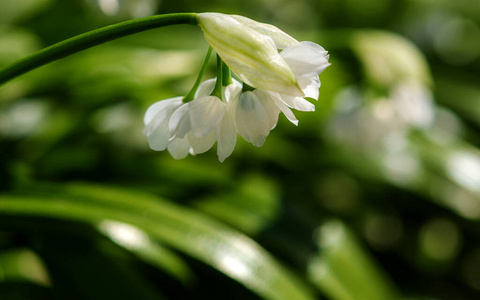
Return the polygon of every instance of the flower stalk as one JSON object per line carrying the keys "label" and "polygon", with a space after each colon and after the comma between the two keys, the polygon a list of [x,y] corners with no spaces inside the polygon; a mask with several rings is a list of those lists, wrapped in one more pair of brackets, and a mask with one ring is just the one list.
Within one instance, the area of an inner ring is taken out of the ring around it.
{"label": "flower stalk", "polygon": [[197,25],[197,13],[177,13],[173,14],[159,15],[127,21],[97,29],[68,39],[55,44],[24,58],[0,70],[0,86],[5,83],[17,77],[34,69],[60,59],[81,51],[104,43],[109,41],[151,29],[172,25],[181,24],[186,24]]}
{"label": "flower stalk", "polygon": [[197,92],[198,88],[200,85],[205,72],[208,65],[209,60],[211,56],[212,50],[210,46],[207,53],[207,54],[204,60],[203,64],[196,81],[194,85],[188,94],[183,97],[182,102],[186,103],[187,102],[192,101],[195,97],[195,93]]}

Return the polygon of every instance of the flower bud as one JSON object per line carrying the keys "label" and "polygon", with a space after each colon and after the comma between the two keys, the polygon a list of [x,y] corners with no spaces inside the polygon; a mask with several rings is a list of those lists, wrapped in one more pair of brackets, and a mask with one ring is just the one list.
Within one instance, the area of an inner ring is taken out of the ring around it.
{"label": "flower bud", "polygon": [[298,41],[286,33],[274,26],[270,24],[261,23],[245,17],[237,15],[231,15],[231,17],[250,28],[258,32],[271,38],[274,42],[277,49],[284,49],[293,45],[299,43]]}
{"label": "flower bud", "polygon": [[205,38],[221,58],[244,82],[253,87],[290,95],[303,96],[302,90],[299,87],[294,74],[288,65],[279,54],[273,40],[268,36],[260,33],[245,24],[248,22],[240,22],[233,17],[224,14],[214,13],[201,13],[197,15],[199,25],[204,32]]}

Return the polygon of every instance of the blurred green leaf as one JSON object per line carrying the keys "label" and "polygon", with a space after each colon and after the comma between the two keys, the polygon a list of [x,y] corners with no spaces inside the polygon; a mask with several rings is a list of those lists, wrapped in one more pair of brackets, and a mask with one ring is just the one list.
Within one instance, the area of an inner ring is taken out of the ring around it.
{"label": "blurred green leaf", "polygon": [[52,1],[50,0],[24,0],[20,2],[13,0],[2,0],[0,3],[0,18],[1,22],[9,23],[14,22],[27,18],[48,6]]}
{"label": "blurred green leaf", "polygon": [[87,222],[96,226],[102,226],[102,222],[111,221],[129,224],[142,230],[153,238],[157,239],[210,265],[243,284],[263,297],[271,299],[313,299],[313,295],[307,286],[281,265],[270,255],[252,240],[245,236],[197,212],[185,209],[153,196],[139,192],[85,184],[72,184],[66,186],[63,197],[59,194],[48,197],[41,193],[36,195],[3,195],[0,204],[0,215],[11,216],[40,216],[66,220]]}
{"label": "blurred green leaf", "polygon": [[50,280],[44,264],[37,254],[28,249],[12,249],[4,252],[0,252],[0,281],[28,281],[39,285],[48,286],[50,285]]}
{"label": "blurred green leaf", "polygon": [[234,191],[229,191],[222,194],[208,197],[208,198],[197,200],[192,204],[201,211],[205,212],[233,226],[250,235],[254,235],[259,232],[270,224],[272,224],[279,213],[280,205],[279,187],[273,182],[268,180],[259,175],[252,175],[242,179],[236,187]]}
{"label": "blurred green leaf", "polygon": [[[32,33],[24,29],[0,24],[0,66],[2,67],[36,51],[40,49],[40,43],[38,38]],[[0,9],[1,12],[1,6]]]}
{"label": "blurred green leaf", "polygon": [[148,235],[143,231],[131,225],[125,223],[114,221],[102,221],[98,227],[99,231],[109,238],[114,242],[129,251],[133,253],[146,262],[163,270],[181,282],[186,286],[192,285],[195,280],[195,277],[192,271],[182,258],[181,258],[174,252],[155,241],[150,239]]}
{"label": "blurred green leaf", "polygon": [[38,251],[48,267],[52,282],[52,288],[55,293],[63,298],[104,299],[130,299],[134,298],[149,299],[163,299],[162,295],[156,291],[151,283],[146,281],[136,269],[125,260],[118,257],[115,250],[88,235],[83,237],[76,235],[69,236],[65,235],[54,236],[47,232],[43,237],[41,244],[37,245]]}
{"label": "blurred green leaf", "polygon": [[330,221],[321,226],[317,233],[317,242],[320,252],[317,257],[312,258],[308,268],[311,281],[322,291],[334,300],[376,299],[380,300],[399,299],[398,293],[386,275],[381,272],[370,255],[362,247],[353,235],[341,221]]}

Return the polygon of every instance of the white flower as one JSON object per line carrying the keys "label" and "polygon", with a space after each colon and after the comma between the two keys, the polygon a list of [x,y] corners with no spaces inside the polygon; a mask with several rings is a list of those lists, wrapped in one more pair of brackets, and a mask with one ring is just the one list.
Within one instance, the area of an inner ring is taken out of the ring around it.
{"label": "white flower", "polygon": [[167,99],[155,103],[147,109],[144,119],[145,128],[144,132],[147,136],[150,148],[157,151],[162,151],[168,148],[168,150],[174,158],[179,159],[185,157],[191,147],[187,138],[179,138],[173,139],[169,129],[169,123],[173,114],[183,105],[182,97],[177,97],[175,98]]}
{"label": "white flower", "polygon": [[235,111],[235,122],[238,133],[247,141],[258,147],[262,146],[271,129],[275,127],[277,123],[279,113],[283,112],[288,119],[297,126],[298,122],[289,107],[279,98],[278,94],[274,94],[260,89],[254,89],[256,90],[239,93],[235,100],[233,103]]}
{"label": "white flower", "polygon": [[161,151],[166,149],[170,142],[171,135],[169,129],[169,122],[172,115],[183,103],[182,101],[182,97],[173,98],[164,100],[155,103],[148,108],[145,114],[144,119],[145,128],[144,133],[147,136],[150,148],[154,150]]}
{"label": "white flower", "polygon": [[246,84],[253,88],[244,92],[241,83],[235,80],[230,85],[222,87],[222,98],[211,95],[216,83],[215,79],[207,80],[200,85],[193,100],[183,104],[181,96],[155,103],[147,110],[144,120],[146,126],[145,131],[151,148],[155,150],[168,150],[175,159],[208,151],[217,140],[217,155],[222,162],[232,153],[236,143],[237,132],[246,140],[256,146],[262,146],[271,130],[276,126],[281,111],[294,125],[299,124],[291,109],[314,112],[315,106],[304,98],[312,98],[317,100],[319,96],[320,81],[318,75],[329,65],[327,51],[317,44],[310,42],[299,42],[274,26],[257,22],[244,17],[214,13],[197,14],[199,24],[203,31],[206,39],[228,67]]}
{"label": "white flower", "polygon": [[[278,120],[279,113],[282,112],[293,124],[298,125],[298,122],[290,108],[302,111],[314,111],[314,105],[302,97],[298,97],[274,92],[262,89],[253,89],[255,90],[240,93],[237,97],[235,104],[235,122],[237,130],[244,139],[250,142],[255,146],[262,146],[271,129],[274,128]],[[308,42],[296,42],[284,50],[280,53],[281,57],[285,60],[294,73],[305,97],[313,98],[317,101],[319,94],[320,82],[318,75],[329,65],[327,52],[320,46],[314,43]]]}
{"label": "white flower", "polygon": [[296,82],[294,74],[287,64],[280,56],[275,45],[274,39],[254,29],[246,24],[231,16],[217,13],[199,13],[197,17],[199,24],[203,31],[206,39],[212,47],[222,59],[238,76],[241,80],[254,87],[261,88],[267,88],[273,91],[300,96],[302,94]]}
{"label": "white flower", "polygon": [[292,45],[288,47],[279,54],[286,62],[293,72],[300,87],[305,97],[308,97],[317,100],[319,96],[320,81],[318,76],[324,69],[330,65],[328,61],[329,56],[327,51],[319,45],[312,42],[304,41]]}
{"label": "white flower", "polygon": [[[255,88],[253,91],[239,93],[234,102],[235,120],[236,129],[246,140],[257,146],[263,145],[266,137],[277,122],[279,113],[283,112],[290,121],[297,125],[298,121],[293,114],[290,108],[302,111],[315,111],[314,105],[303,98],[307,97],[317,100],[319,96],[320,81],[318,75],[329,65],[327,51],[317,44],[310,42],[299,42],[284,32],[274,26],[257,22],[241,16],[207,13],[199,15],[199,23],[205,33],[205,37],[226,63],[245,83]],[[280,66],[283,73],[286,66],[293,75],[296,89],[292,89],[285,81],[281,81],[271,67],[272,61],[274,68]],[[278,54],[278,49],[283,50]]]}
{"label": "white flower", "polygon": [[[234,15],[227,15],[216,13],[203,13],[198,15],[199,24],[205,34],[205,38],[226,63],[244,82],[253,87],[293,96],[302,96],[318,99],[318,89],[320,85],[318,78],[314,81],[313,74],[318,75],[329,65],[327,52],[319,45],[309,42],[299,42],[273,25],[261,23],[242,16]],[[279,55],[277,49],[284,50]],[[298,87],[304,93],[299,93]]]}
{"label": "white flower", "polygon": [[[232,83],[222,89],[223,98],[225,102],[221,102],[224,106],[225,110],[221,117],[217,114],[218,121],[213,129],[210,133],[211,139],[216,140],[217,142],[217,152],[220,162],[223,162],[233,151],[235,147],[237,134],[234,122],[232,99],[238,95],[242,88],[242,84],[234,79]],[[217,79],[210,79],[201,84],[195,96],[198,97],[204,95],[210,95],[214,88]],[[200,153],[202,152],[195,151],[195,153]],[[192,138],[190,134],[188,138]]]}
{"label": "white flower", "polygon": [[[169,129],[172,136],[172,141],[176,139],[186,139],[190,145],[190,149],[181,148],[179,151],[185,157],[189,151],[193,154],[199,154],[207,151],[214,145],[215,139],[213,130],[222,119],[226,111],[226,105],[218,97],[212,96],[203,96],[195,99],[189,102],[185,103],[173,113],[169,122]],[[175,155],[171,153],[174,158]]]}
{"label": "white flower", "polygon": [[[297,81],[305,97],[311,98],[318,100],[319,94],[319,90],[321,83],[318,76],[324,69],[330,65],[328,62],[328,54],[323,47],[311,42],[297,42],[284,50],[280,53],[281,57],[285,60],[295,75]],[[300,111],[315,111],[315,106],[302,97],[278,93],[270,91],[271,96],[280,109],[282,104]],[[292,118],[288,116],[284,109],[282,110],[290,121]]]}
{"label": "white flower", "polygon": [[174,159],[184,158],[189,154],[199,154],[208,151],[218,140],[217,153],[221,162],[232,153],[236,143],[236,131],[232,112],[227,112],[227,107],[231,107],[227,101],[241,90],[241,84],[237,81],[223,88],[223,97],[227,102],[221,101],[218,97],[210,96],[215,84],[215,79],[210,79],[201,84],[193,101],[182,103],[182,96],[157,102],[148,108],[144,118],[145,128],[144,132],[147,136],[151,149],[159,151],[167,149]]}

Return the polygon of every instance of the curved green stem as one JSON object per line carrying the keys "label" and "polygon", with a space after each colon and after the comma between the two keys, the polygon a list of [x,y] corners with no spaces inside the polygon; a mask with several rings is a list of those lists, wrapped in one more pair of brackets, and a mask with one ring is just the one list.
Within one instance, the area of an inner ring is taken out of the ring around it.
{"label": "curved green stem", "polygon": [[29,71],[54,61],[94,46],[122,37],[144,31],[165,26],[179,24],[186,24],[197,25],[197,13],[175,13],[177,14],[158,15],[124,22],[108,26],[85,33],[68,39],[48,47],[22,59],[0,70],[0,86],[8,81]]}
{"label": "curved green stem", "polygon": [[209,47],[209,48],[200,72],[194,85],[190,91],[182,100],[185,103],[193,100],[196,92],[201,83],[203,77],[207,67],[212,51],[212,47]]}

